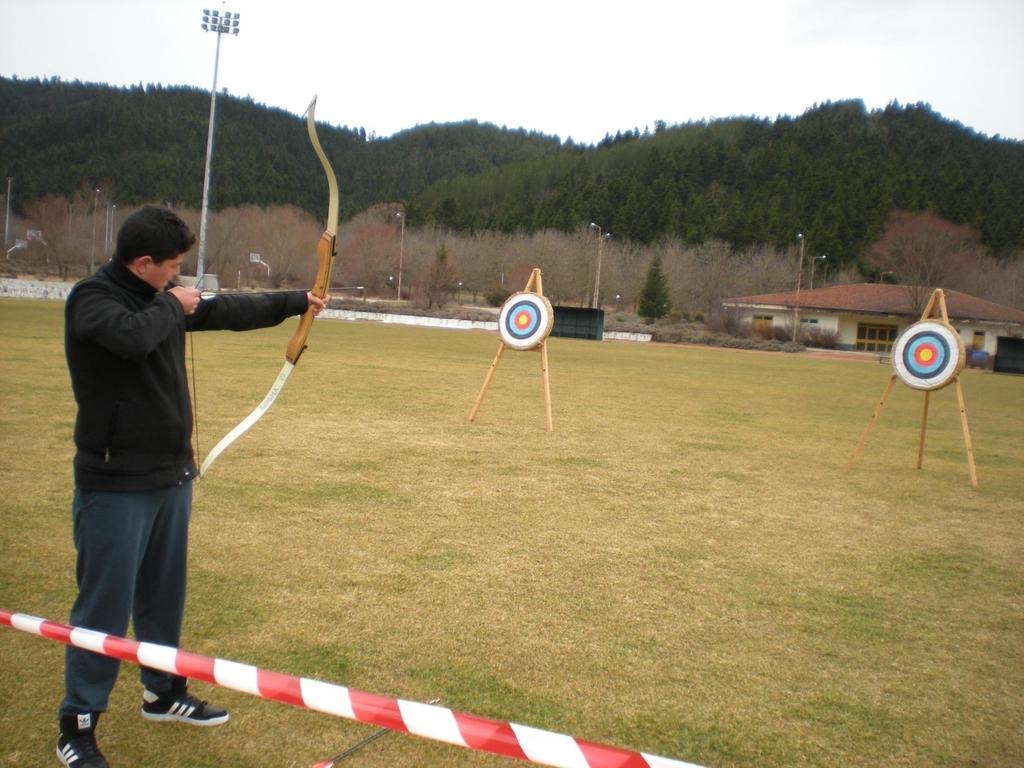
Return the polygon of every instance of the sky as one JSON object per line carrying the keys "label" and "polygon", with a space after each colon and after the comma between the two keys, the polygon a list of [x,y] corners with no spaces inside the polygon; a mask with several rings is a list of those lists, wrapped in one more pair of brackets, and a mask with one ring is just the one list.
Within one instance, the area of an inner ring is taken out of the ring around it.
{"label": "sky", "polygon": [[1024,0],[513,0],[320,0],[193,0],[0,0],[0,76],[28,79],[53,77],[122,86],[138,83],[212,88],[218,36],[200,29],[203,8],[240,13],[239,35],[221,37],[217,89],[301,116],[315,94],[318,120],[384,137],[421,124],[472,119],[591,144],[619,131],[738,116],[797,116],[822,102],[861,98],[869,109],[924,102],[943,115],[985,135],[1024,140]]}

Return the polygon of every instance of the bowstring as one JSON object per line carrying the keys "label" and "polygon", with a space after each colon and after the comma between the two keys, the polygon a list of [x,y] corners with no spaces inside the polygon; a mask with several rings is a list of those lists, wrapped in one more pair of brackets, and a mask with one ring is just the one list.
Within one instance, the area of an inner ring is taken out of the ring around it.
{"label": "bowstring", "polygon": [[[189,330],[189,357],[191,372],[191,399],[193,423],[194,453],[197,468],[201,466],[200,459],[200,436],[198,412],[196,378],[196,370],[194,350],[194,330]],[[197,470],[197,477],[199,477],[198,468]]]}
{"label": "bowstring", "polygon": [[[200,456],[200,430],[198,414],[196,379],[196,371],[194,351],[194,330],[190,330],[188,334],[189,340],[189,362],[191,369],[191,386],[190,399],[192,406],[194,449],[197,467],[201,467]],[[285,148],[279,145],[258,184],[268,177]],[[198,286],[205,277],[205,273],[196,280]],[[197,470],[197,477],[201,478],[201,474]]]}
{"label": "bowstring", "polygon": [[[190,400],[192,408],[194,446],[194,456],[197,468],[197,478],[199,474],[198,469],[201,465],[200,460],[200,436],[197,397],[196,370],[194,350],[194,329],[190,329],[188,333],[189,347],[189,363],[191,370],[191,377]],[[206,277],[205,273],[198,277],[195,285],[198,289]]]}

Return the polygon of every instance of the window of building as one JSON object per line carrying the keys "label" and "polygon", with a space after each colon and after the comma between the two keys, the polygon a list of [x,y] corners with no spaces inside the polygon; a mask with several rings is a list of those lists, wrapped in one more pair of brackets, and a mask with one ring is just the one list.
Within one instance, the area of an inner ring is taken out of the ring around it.
{"label": "window of building", "polygon": [[858,323],[857,330],[856,349],[861,351],[890,353],[897,337],[897,326]]}

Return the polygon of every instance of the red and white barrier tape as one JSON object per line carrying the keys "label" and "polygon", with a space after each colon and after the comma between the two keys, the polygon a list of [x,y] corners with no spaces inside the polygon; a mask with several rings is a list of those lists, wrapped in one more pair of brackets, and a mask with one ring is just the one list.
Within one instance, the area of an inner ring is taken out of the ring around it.
{"label": "red and white barrier tape", "polygon": [[700,768],[694,764],[580,740],[573,737],[513,723],[487,719],[428,704],[382,697],[333,684],[286,675],[231,661],[196,654],[171,647],[136,641],[91,630],[79,628],[28,615],[0,610],[0,624],[107,656],[276,701],[463,747],[559,768]]}

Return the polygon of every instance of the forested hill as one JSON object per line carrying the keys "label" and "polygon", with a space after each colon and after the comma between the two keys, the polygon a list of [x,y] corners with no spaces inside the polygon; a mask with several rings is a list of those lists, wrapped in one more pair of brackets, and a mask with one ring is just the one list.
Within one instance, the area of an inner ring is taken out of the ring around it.
{"label": "forested hill", "polygon": [[[209,92],[190,87],[137,86],[124,89],[76,82],[0,79],[0,177],[13,176],[16,181],[16,205],[49,194],[68,196],[100,185],[119,204],[129,205],[158,200],[198,208],[201,200],[210,105]],[[385,139],[369,138],[364,130],[318,125],[318,135],[340,182],[343,217],[351,215],[375,203],[406,200],[441,178],[477,174],[492,167],[556,154],[563,148],[558,138],[471,122],[421,126]],[[324,173],[309,143],[304,118],[230,95],[217,98],[215,143],[211,185],[211,207],[217,210],[242,204],[295,204],[322,219],[327,202]]]}
{"label": "forested hill", "polygon": [[791,245],[796,232],[804,232],[817,248],[844,264],[854,261],[881,232],[886,218],[892,209],[931,210],[951,222],[973,225],[993,254],[1006,255],[1024,247],[1024,143],[985,137],[943,118],[924,105],[896,106],[869,113],[860,101],[824,104],[795,119],[764,120],[737,118],[668,128],[660,125],[652,136],[635,134],[609,139],[590,152],[570,152],[518,167],[497,169],[475,178],[462,178],[439,183],[412,201],[410,216],[416,220],[433,220],[455,229],[570,229],[593,220],[616,236],[643,242],[674,236],[690,244],[719,238],[740,247],[755,244]]}
{"label": "forested hill", "polygon": [[[473,122],[415,127],[386,139],[369,137],[360,129],[320,126],[320,138],[342,185],[343,216],[380,202],[404,202],[414,223],[432,222],[457,230],[534,231],[545,228],[572,231],[593,221],[620,238],[647,243],[673,236],[691,244],[719,238],[740,247],[762,243],[785,247],[800,231],[838,263],[852,263],[879,234],[892,209],[931,210],[950,222],[972,225],[995,255],[1015,253],[1024,245],[1024,143],[982,136],[933,112],[927,105],[899,106],[868,112],[859,100],[821,105],[796,118],[734,118],[676,126],[658,125],[653,134],[634,132],[609,137],[596,148],[563,143],[556,137]],[[15,205],[46,194],[68,195],[100,185],[120,204],[159,200],[199,207],[209,112],[209,94],[195,88],[140,86],[126,89],[56,81],[0,80],[0,177],[16,177]],[[299,117],[248,100],[219,96],[211,201],[216,210],[244,203],[292,203],[322,217],[327,187]]]}

